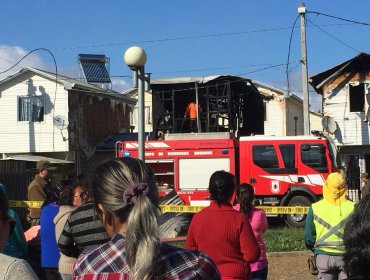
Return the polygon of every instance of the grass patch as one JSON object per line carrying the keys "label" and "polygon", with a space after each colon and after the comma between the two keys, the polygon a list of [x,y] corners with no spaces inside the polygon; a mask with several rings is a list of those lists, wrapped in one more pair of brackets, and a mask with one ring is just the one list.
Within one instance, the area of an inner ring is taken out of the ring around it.
{"label": "grass patch", "polygon": [[[275,227],[270,227],[265,233],[263,238],[266,244],[267,252],[277,252],[294,251],[298,251],[307,250],[305,246],[304,237],[304,229],[302,228]],[[184,249],[185,241],[181,241],[177,240],[178,241],[168,241],[169,245],[170,244]]]}
{"label": "grass patch", "polygon": [[269,228],[264,235],[263,238],[266,244],[267,252],[277,252],[292,251],[296,251],[307,250],[305,245],[304,238],[304,228],[297,228],[279,227],[277,228]]}

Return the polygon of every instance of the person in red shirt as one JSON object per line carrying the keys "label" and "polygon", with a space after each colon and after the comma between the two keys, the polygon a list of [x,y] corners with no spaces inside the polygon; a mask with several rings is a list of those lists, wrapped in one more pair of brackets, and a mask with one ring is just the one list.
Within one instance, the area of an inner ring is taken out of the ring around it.
{"label": "person in red shirt", "polygon": [[235,190],[235,179],[233,175],[225,171],[217,171],[210,177],[209,189],[211,200],[210,206],[205,208],[194,215],[189,228],[186,240],[186,248],[206,253],[214,261],[220,272],[222,279],[233,280],[250,279],[251,276],[250,263],[258,260],[260,253],[260,249],[250,224],[245,214],[235,211],[230,202]]}
{"label": "person in red shirt", "polygon": [[202,112],[200,105],[196,106],[198,105],[194,102],[190,102],[187,106],[185,111],[184,118],[186,119],[187,116],[189,116],[190,124],[190,128],[191,132],[196,132],[197,130],[197,109],[198,111],[198,112]]}

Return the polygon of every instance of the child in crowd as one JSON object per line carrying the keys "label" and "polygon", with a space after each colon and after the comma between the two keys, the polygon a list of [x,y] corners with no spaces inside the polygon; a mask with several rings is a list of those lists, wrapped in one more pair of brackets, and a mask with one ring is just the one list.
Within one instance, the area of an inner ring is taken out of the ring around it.
{"label": "child in crowd", "polygon": [[236,190],[237,198],[239,203],[233,207],[234,209],[244,213],[247,217],[250,223],[257,241],[259,245],[261,252],[260,258],[255,262],[250,264],[252,273],[251,280],[266,280],[268,272],[268,264],[266,252],[266,246],[263,239],[263,235],[267,229],[268,225],[266,216],[264,210],[255,208],[253,203],[254,199],[254,191],[253,187],[249,184],[244,183],[236,186]]}

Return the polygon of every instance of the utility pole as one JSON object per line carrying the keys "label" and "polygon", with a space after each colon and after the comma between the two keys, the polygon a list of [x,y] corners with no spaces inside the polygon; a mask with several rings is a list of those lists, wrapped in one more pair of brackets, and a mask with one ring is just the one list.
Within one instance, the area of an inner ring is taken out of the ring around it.
{"label": "utility pole", "polygon": [[306,31],[305,18],[306,8],[303,2],[298,9],[298,13],[300,14],[301,20],[301,54],[302,76],[302,80],[303,102],[303,113],[304,131],[304,135],[310,135],[310,130],[309,107],[309,101],[308,82],[307,59],[306,36]]}

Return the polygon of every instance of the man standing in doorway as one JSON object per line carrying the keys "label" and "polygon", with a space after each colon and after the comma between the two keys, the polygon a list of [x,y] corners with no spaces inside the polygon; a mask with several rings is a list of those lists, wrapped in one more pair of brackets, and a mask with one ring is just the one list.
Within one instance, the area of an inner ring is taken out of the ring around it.
{"label": "man standing in doorway", "polygon": [[[45,201],[46,197],[45,189],[49,184],[50,175],[49,171],[57,169],[51,165],[49,161],[42,160],[36,163],[36,167],[38,172],[35,176],[34,180],[29,184],[28,189],[28,200],[33,201]],[[30,225],[31,226],[39,225],[40,221],[40,216],[41,208],[29,208],[29,213],[27,218]]]}
{"label": "man standing in doorway", "polygon": [[198,107],[196,103],[192,101],[187,106],[184,116],[185,120],[187,116],[189,116],[190,124],[190,131],[192,132],[196,132],[198,131],[197,122],[197,113],[203,112],[199,104]]}
{"label": "man standing in doorway", "polygon": [[368,175],[368,173],[361,173],[361,181],[363,184],[361,192],[361,196],[362,198],[367,194],[370,192],[370,181]]}

